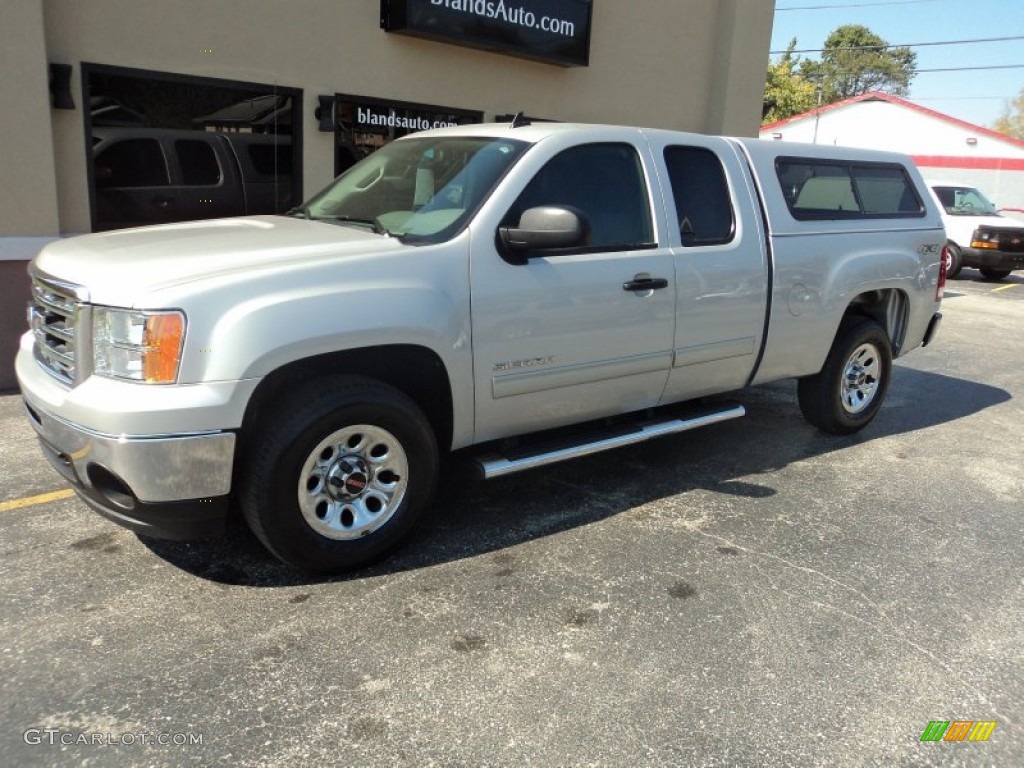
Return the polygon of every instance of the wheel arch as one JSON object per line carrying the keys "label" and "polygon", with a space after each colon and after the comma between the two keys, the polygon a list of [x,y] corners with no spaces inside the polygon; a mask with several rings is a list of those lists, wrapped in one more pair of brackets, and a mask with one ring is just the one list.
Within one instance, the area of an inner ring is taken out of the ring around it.
{"label": "wheel arch", "polygon": [[841,319],[835,335],[837,335],[844,324],[859,318],[874,320],[886,332],[892,348],[894,358],[898,357],[905,341],[909,318],[909,298],[903,290],[896,288],[886,288],[866,291],[859,294],[850,301]]}
{"label": "wheel arch", "polygon": [[384,345],[322,354],[294,361],[281,366],[264,377],[247,403],[241,430],[244,447],[245,435],[253,430],[281,396],[292,388],[316,378],[335,375],[363,376],[388,384],[411,398],[425,415],[432,428],[440,451],[451,450],[453,435],[453,399],[450,379],[443,361],[433,350],[417,345]]}

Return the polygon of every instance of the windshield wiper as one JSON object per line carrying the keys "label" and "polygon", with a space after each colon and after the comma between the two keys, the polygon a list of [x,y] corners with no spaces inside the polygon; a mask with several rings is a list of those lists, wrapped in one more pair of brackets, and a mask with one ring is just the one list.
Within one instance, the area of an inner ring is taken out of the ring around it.
{"label": "windshield wiper", "polygon": [[333,215],[320,218],[336,221],[342,224],[352,224],[367,227],[375,233],[380,235],[391,236],[391,232],[382,226],[377,218],[369,219],[348,216],[346,215]]}

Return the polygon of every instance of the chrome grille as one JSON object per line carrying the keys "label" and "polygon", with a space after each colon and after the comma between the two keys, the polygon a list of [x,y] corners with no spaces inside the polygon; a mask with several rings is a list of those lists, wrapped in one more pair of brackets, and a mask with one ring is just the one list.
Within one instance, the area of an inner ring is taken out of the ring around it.
{"label": "chrome grille", "polygon": [[999,233],[999,250],[1009,253],[1024,253],[1024,234],[1018,231],[1010,232],[1004,231]]}
{"label": "chrome grille", "polygon": [[34,353],[36,360],[46,371],[69,386],[74,384],[76,371],[76,330],[81,314],[82,304],[76,300],[74,286],[58,285],[50,281],[34,277],[32,281],[32,300],[29,307],[29,322],[35,338]]}

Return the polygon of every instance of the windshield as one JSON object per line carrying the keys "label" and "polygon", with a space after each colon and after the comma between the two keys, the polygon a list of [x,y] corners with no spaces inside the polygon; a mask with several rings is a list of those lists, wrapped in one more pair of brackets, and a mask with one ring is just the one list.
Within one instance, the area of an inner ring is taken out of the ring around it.
{"label": "windshield", "polygon": [[333,221],[343,225],[364,227],[378,233],[417,240],[440,241],[457,233],[529,145],[521,141],[480,137],[432,137],[394,141],[360,161],[295,213],[312,219]]}
{"label": "windshield", "polygon": [[990,201],[976,188],[957,186],[937,186],[933,188],[948,215],[998,215],[994,204]]}

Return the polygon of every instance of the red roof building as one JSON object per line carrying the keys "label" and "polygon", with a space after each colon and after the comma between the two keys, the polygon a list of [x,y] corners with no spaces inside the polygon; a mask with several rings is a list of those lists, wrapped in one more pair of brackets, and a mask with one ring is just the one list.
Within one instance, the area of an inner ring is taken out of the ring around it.
{"label": "red roof building", "polygon": [[871,93],[850,98],[760,128],[760,138],[766,139],[891,150],[909,154],[927,179],[964,182],[978,187],[1000,207],[1024,217],[1024,141],[1019,140],[918,105],[904,99],[881,93]]}

